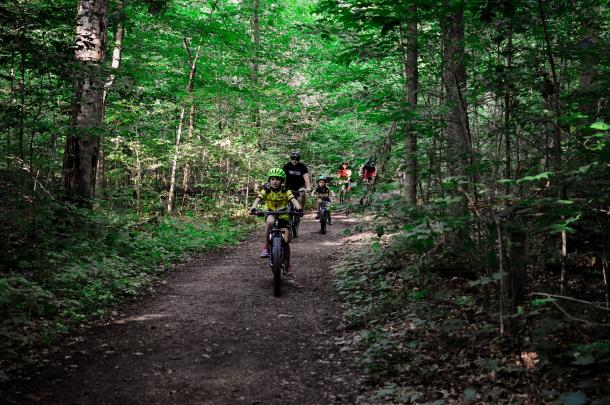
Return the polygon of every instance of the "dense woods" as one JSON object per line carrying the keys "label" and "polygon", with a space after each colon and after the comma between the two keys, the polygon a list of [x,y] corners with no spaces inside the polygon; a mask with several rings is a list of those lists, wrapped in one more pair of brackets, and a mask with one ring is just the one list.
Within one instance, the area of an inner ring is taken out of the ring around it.
{"label": "dense woods", "polygon": [[[0,122],[1,254],[0,263],[1,365],[13,364],[28,348],[84,325],[91,315],[104,316],[123,297],[142,292],[161,268],[196,250],[227,245],[246,233],[254,221],[243,216],[268,168],[283,165],[291,151],[299,150],[314,175],[334,175],[343,160],[355,171],[369,158],[376,162],[379,177],[369,186],[356,179],[351,208],[373,214],[371,250],[352,257],[337,270],[336,289],[348,304],[347,325],[362,329],[363,361],[373,386],[398,403],[405,381],[421,385],[429,376],[407,366],[416,352],[434,353],[463,345],[473,348],[484,336],[490,343],[484,354],[469,353],[471,364],[515,381],[531,373],[524,392],[535,401],[585,401],[608,396],[610,290],[608,260],[610,253],[610,10],[606,1],[416,0],[223,1],[145,0],[12,1],[0,3]],[[397,326],[409,322],[434,324],[435,334],[419,336]],[[535,392],[535,383],[544,386],[554,375],[563,376],[554,393]],[[479,357],[498,355],[503,361],[481,366]],[[434,340],[435,346],[409,347],[407,343]],[[409,402],[434,399],[424,390]],[[10,377],[10,368],[2,367],[0,380]],[[418,367],[425,368],[443,362],[438,358]]]}

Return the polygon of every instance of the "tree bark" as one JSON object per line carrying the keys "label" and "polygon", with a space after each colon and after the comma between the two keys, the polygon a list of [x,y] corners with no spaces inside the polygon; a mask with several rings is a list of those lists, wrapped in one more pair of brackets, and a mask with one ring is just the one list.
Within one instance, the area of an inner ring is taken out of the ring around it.
{"label": "tree bark", "polygon": [[62,167],[62,183],[67,199],[73,201],[82,206],[91,206],[91,201],[94,195],[97,164],[100,140],[100,134],[103,118],[103,98],[104,88],[99,69],[104,61],[105,53],[107,26],[107,13],[108,7],[107,0],[80,0],[78,6],[78,13],[75,58],[79,67],[74,82],[74,94],[72,99],[70,129],[67,136]]}
{"label": "tree bark", "polygon": [[[507,50],[507,65],[505,73],[505,77],[504,112],[505,160],[505,178],[510,179],[512,175],[511,148],[511,102],[512,96],[511,92],[512,82],[512,64],[513,42],[512,24],[509,26]],[[506,194],[511,193],[511,188],[508,182],[505,187]]]}
{"label": "tree bark", "polygon": [[417,134],[414,127],[415,116],[418,100],[418,66],[417,62],[418,54],[418,48],[417,44],[418,36],[418,25],[417,8],[414,4],[409,7],[411,21],[407,23],[406,46],[406,50],[402,53],[407,55],[404,61],[404,70],[406,93],[408,108],[411,113],[410,122],[407,128],[405,147],[405,195],[407,203],[415,205],[417,201],[417,176],[418,172],[417,159]]}
{"label": "tree bark", "polygon": [[444,0],[444,4],[449,13],[441,18],[441,23],[443,34],[443,61],[444,65],[443,74],[443,81],[446,92],[449,111],[447,118],[447,137],[450,152],[447,156],[449,161],[449,169],[451,174],[466,175],[466,169],[472,162],[472,145],[468,131],[466,106],[463,94],[466,87],[467,77],[465,63],[464,34],[464,6],[462,2],[451,5],[449,0]]}

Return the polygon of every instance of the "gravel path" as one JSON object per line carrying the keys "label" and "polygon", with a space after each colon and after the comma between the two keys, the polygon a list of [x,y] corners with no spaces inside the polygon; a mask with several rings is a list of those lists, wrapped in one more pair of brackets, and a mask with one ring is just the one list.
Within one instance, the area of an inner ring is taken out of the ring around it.
{"label": "gravel path", "polygon": [[176,268],[160,291],[128,309],[114,322],[94,327],[84,336],[69,340],[54,360],[35,375],[10,400],[14,403],[81,404],[316,404],[356,402],[359,378],[349,353],[341,352],[340,307],[333,295],[329,268],[339,255],[345,241],[341,231],[352,219],[337,217],[326,235],[319,234],[319,225],[309,213],[303,220],[299,237],[292,245],[293,259],[300,289],[286,284],[281,298],[273,297],[272,275],[265,260],[258,257],[261,244],[260,235],[254,235],[234,249],[194,260]]}

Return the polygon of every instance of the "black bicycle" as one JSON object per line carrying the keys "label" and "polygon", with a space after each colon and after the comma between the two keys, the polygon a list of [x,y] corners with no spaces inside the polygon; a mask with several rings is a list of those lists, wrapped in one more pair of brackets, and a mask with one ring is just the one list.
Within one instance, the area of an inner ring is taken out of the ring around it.
{"label": "black bicycle", "polygon": [[[289,223],[289,227],[291,234],[293,238],[297,238],[298,237],[300,221],[300,216],[290,216]],[[293,192],[298,194],[298,196],[305,195],[305,191],[300,191],[296,192]],[[291,210],[295,210],[291,202],[289,206]],[[298,199],[296,195],[294,196]]]}
{"label": "black bicycle", "polygon": [[270,248],[269,257],[269,264],[272,270],[274,285],[274,296],[280,296],[281,294],[282,277],[287,271],[287,256],[285,251],[288,241],[285,239],[289,236],[284,234],[286,229],[280,226],[279,216],[286,214],[290,216],[290,218],[303,216],[303,212],[290,210],[280,210],[278,211],[257,211],[253,213],[255,215],[265,217],[273,215],[275,220],[272,228],[269,234],[269,244]]}
{"label": "black bicycle", "polygon": [[347,194],[349,193],[349,189],[350,179],[346,179],[348,180],[343,181],[339,190],[339,203],[344,204],[347,200]]}
{"label": "black bicycle", "polygon": [[330,199],[326,198],[322,198],[319,205],[319,210],[318,212],[321,229],[321,233],[324,234],[326,233],[326,227],[328,223],[329,223],[331,219],[330,215]]}

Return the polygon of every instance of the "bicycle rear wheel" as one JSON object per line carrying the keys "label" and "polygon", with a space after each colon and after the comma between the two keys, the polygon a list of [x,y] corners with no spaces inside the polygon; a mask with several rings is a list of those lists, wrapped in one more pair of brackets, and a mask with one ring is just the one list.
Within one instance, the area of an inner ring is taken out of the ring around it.
{"label": "bicycle rear wheel", "polygon": [[274,289],[274,296],[281,296],[281,289],[282,267],[284,259],[283,254],[283,240],[281,236],[274,236],[272,240],[272,249],[271,253],[272,261],[272,266]]}

